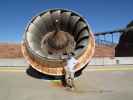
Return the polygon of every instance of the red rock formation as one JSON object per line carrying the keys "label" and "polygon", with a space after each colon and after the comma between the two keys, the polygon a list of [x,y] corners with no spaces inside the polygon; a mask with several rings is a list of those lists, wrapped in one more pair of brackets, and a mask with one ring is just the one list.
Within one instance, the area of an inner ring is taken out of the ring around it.
{"label": "red rock formation", "polygon": [[14,44],[4,43],[0,43],[0,58],[18,58],[23,57],[21,51],[20,44]]}
{"label": "red rock formation", "polygon": [[[23,57],[21,52],[21,48],[20,44],[15,44],[11,43],[13,44],[5,43],[0,43],[0,58],[22,58]],[[103,56],[108,57],[109,56],[110,57],[114,56],[115,52],[114,51],[114,47],[104,46],[106,45],[101,45],[97,46],[96,44],[96,47],[94,57],[105,57]]]}

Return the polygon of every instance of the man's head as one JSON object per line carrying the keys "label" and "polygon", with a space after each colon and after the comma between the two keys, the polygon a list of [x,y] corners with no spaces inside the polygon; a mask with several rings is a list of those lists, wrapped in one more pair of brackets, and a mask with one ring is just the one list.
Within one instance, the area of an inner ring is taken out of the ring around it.
{"label": "man's head", "polygon": [[69,60],[70,59],[71,59],[72,56],[73,58],[74,54],[72,51],[71,53],[70,53],[67,55]]}

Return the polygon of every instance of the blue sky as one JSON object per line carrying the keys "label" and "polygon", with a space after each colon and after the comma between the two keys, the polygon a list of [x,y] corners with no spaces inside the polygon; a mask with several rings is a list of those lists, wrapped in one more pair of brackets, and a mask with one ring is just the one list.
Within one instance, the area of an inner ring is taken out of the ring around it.
{"label": "blue sky", "polygon": [[22,36],[25,28],[28,22],[33,16],[42,11],[47,9],[54,8],[64,8],[74,10],[78,12],[87,19],[87,20],[91,27],[93,32],[101,32],[119,28],[127,26],[125,25],[132,20],[133,20],[133,0],[1,0],[0,3],[0,42],[19,42],[22,40]]}

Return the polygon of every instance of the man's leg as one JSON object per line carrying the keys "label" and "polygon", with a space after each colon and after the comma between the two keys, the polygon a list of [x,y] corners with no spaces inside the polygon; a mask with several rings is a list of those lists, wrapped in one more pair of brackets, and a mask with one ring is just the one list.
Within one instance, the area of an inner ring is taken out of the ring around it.
{"label": "man's leg", "polygon": [[70,71],[68,67],[63,68],[65,69],[65,78],[66,86],[72,88],[74,88],[74,75],[75,73],[71,71]]}
{"label": "man's leg", "polygon": [[65,76],[67,77],[65,77],[66,83],[66,85],[71,88],[74,88],[74,73],[73,73],[69,71],[70,72],[67,72]]}
{"label": "man's leg", "polygon": [[71,72],[71,77],[70,75],[71,81],[71,85],[73,89],[75,87],[74,82],[74,72]]}

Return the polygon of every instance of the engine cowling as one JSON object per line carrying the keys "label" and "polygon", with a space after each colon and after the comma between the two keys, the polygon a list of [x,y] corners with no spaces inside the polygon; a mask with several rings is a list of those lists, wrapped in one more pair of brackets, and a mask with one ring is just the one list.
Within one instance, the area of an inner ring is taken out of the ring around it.
{"label": "engine cowling", "polygon": [[78,60],[79,63],[75,66],[75,70],[78,71],[85,67],[85,66],[91,59],[94,53],[95,44],[95,40],[92,32],[85,19],[75,12],[73,11],[61,9],[51,9],[41,13],[34,17],[33,18],[29,23],[25,30],[22,45],[21,44],[23,54],[25,58],[32,67],[38,71],[45,74],[57,76],[61,76],[64,75],[64,67],[66,63],[64,59],[66,54],[72,52],[76,55],[73,56]]}

